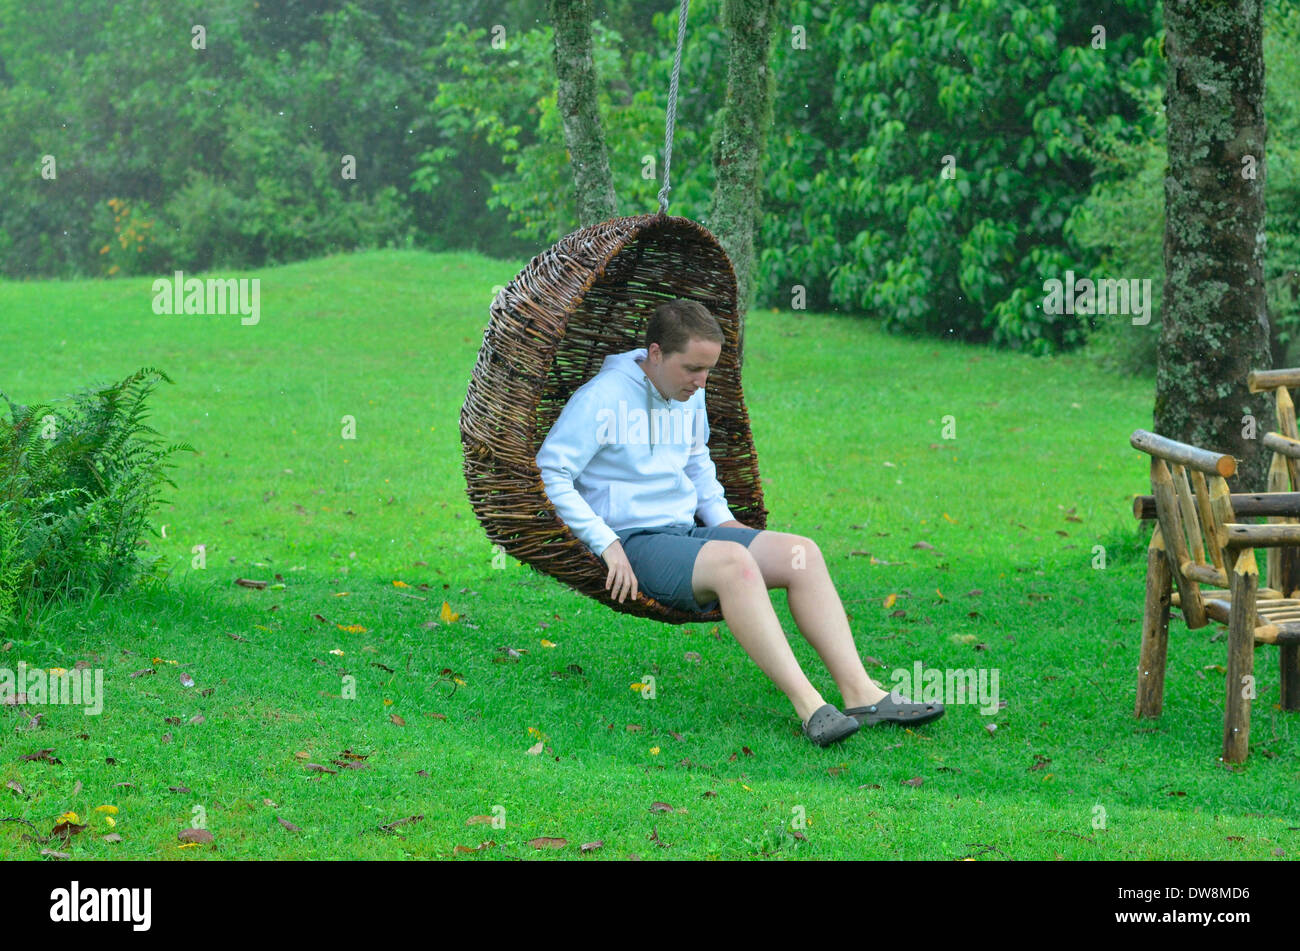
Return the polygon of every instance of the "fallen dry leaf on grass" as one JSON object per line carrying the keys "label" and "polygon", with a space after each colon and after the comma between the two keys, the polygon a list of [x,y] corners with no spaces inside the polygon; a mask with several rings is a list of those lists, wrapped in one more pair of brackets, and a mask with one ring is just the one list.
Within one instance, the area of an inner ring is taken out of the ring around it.
{"label": "fallen dry leaf on grass", "polygon": [[178,838],[182,843],[205,844],[214,842],[214,836],[208,829],[194,828],[184,828],[178,834]]}
{"label": "fallen dry leaf on grass", "polygon": [[276,815],[276,820],[287,830],[293,832],[301,832],[302,830],[294,824],[283,819]]}
{"label": "fallen dry leaf on grass", "polygon": [[51,838],[56,837],[62,837],[66,841],[74,835],[84,831],[87,826],[84,824],[78,824],[75,813],[67,813],[60,817],[62,821],[55,825],[50,834]]}
{"label": "fallen dry leaf on grass", "polygon": [[41,760],[49,762],[56,765],[61,765],[62,761],[53,756],[53,748],[39,750],[37,753],[23,755],[18,758],[23,761],[36,761]]}
{"label": "fallen dry leaf on grass", "polygon": [[528,844],[535,849],[559,849],[567,846],[567,840],[562,838],[552,837],[540,837],[529,840]]}

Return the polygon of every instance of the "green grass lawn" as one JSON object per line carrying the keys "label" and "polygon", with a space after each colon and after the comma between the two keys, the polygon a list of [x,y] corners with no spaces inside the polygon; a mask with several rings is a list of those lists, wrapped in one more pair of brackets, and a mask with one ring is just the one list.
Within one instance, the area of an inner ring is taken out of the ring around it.
{"label": "green grass lawn", "polygon": [[[745,386],[773,529],[809,535],[825,552],[861,650],[886,688],[896,667],[997,669],[1004,708],[991,717],[964,703],[916,731],[877,726],[824,750],[803,739],[791,707],[722,626],[676,627],[617,614],[512,560],[502,571],[464,495],[457,421],[493,293],[521,267],[468,254],[373,252],[253,272],[261,281],[261,319],[154,315],[149,279],[0,284],[0,388],[20,403],[46,400],[153,365],[177,381],[154,392],[150,422],[170,441],[190,441],[201,454],[178,453],[154,548],[176,565],[170,585],[52,611],[35,629],[0,636],[0,667],[90,665],[104,670],[103,714],[67,707],[0,707],[0,815],[29,821],[0,823],[0,855],[29,859],[52,847],[82,858],[450,858],[456,846],[495,845],[458,861],[531,856],[602,858],[1291,858],[1300,853],[1295,791],[1300,775],[1300,715],[1279,713],[1277,649],[1259,649],[1249,763],[1230,770],[1220,760],[1226,643],[1217,624],[1194,631],[1173,620],[1163,719],[1133,719],[1146,545],[1129,512],[1132,494],[1146,491],[1147,458],[1127,445],[1131,430],[1151,427],[1151,382],[1104,376],[1080,358],[1041,360],[956,344],[891,338],[860,318],[758,311],[747,319]],[[771,597],[801,663],[830,703],[841,699],[775,590]],[[66,844],[34,842],[70,810],[88,827]],[[176,834],[202,819],[216,845],[183,846]],[[284,589],[252,590],[233,581],[280,574]],[[535,850],[535,837],[564,838],[563,848]],[[1093,568],[1094,546],[1105,545],[1106,568]],[[632,688],[653,674],[654,699]],[[46,748],[61,762],[21,759]],[[349,415],[357,438],[341,438]]]}

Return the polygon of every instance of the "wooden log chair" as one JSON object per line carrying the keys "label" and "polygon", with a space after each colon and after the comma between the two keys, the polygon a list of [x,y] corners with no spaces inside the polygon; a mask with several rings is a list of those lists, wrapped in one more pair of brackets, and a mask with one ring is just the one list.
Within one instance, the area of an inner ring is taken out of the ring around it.
{"label": "wooden log chair", "polygon": [[[1244,762],[1248,753],[1250,716],[1254,687],[1254,649],[1262,643],[1282,646],[1281,705],[1284,710],[1300,710],[1300,669],[1295,662],[1295,647],[1300,644],[1300,599],[1285,598],[1279,590],[1260,586],[1254,547],[1300,547],[1300,524],[1245,524],[1237,522],[1226,478],[1236,473],[1236,459],[1139,429],[1130,436],[1131,446],[1152,456],[1150,474],[1157,523],[1149,548],[1135,716],[1158,717],[1162,710],[1170,606],[1178,606],[1189,630],[1203,627],[1213,620],[1228,626],[1228,655],[1222,755],[1227,762]],[[1203,591],[1202,584],[1215,586]]]}

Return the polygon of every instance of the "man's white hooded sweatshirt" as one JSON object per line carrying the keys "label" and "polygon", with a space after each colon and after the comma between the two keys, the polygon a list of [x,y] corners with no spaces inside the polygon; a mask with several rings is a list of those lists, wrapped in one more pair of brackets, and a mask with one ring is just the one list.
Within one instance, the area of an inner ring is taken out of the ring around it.
{"label": "man's white hooded sweatshirt", "polygon": [[631,527],[693,526],[696,513],[706,527],[733,520],[708,449],[709,429],[706,414],[704,389],[697,389],[687,401],[666,400],[635,360],[648,358],[645,347],[606,357],[599,372],[572,394],[536,455],[547,495],[568,528],[598,556],[617,538],[616,532]]}

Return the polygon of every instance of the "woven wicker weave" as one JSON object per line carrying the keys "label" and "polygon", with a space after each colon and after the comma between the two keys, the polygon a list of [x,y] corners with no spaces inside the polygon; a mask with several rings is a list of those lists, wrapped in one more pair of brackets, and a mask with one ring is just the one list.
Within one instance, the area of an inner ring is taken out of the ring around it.
{"label": "woven wicker weave", "polygon": [[720,612],[684,612],[641,594],[620,603],[612,600],[604,586],[609,569],[563,523],[545,493],[535,454],[572,393],[599,371],[606,356],[643,346],[645,324],[658,303],[683,297],[703,304],[721,325],[725,337],[718,364],[709,374],[706,393],[711,455],[733,515],[751,528],[767,527],[755,449],[742,393],[735,276],[727,256],[709,230],[683,217],[649,214],[608,220],[572,233],[538,256],[496,296],[461,414],[460,426],[469,499],[490,540],[516,558],[616,610],[671,623],[720,621]]}

